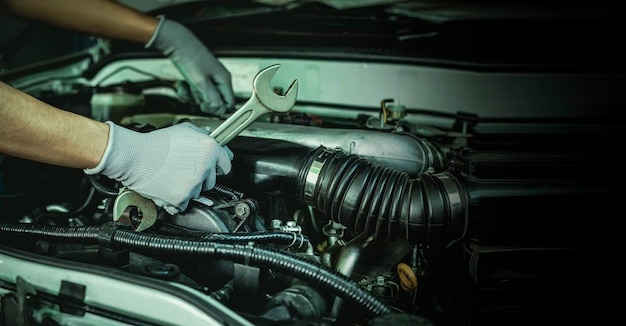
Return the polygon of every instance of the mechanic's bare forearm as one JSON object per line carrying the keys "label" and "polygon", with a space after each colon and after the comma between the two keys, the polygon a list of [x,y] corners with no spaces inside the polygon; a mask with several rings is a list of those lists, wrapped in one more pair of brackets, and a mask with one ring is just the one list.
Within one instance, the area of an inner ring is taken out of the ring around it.
{"label": "mechanic's bare forearm", "polygon": [[76,114],[53,107],[5,84],[0,81],[0,153],[31,160],[62,166],[77,168],[92,168],[98,164],[105,150],[108,139],[108,125]]}
{"label": "mechanic's bare forearm", "polygon": [[46,0],[0,0],[3,9],[16,16],[26,19],[44,22],[63,28],[98,36],[119,39],[146,44],[152,36],[158,24],[158,20],[123,4],[107,0],[56,0],[52,1]]}

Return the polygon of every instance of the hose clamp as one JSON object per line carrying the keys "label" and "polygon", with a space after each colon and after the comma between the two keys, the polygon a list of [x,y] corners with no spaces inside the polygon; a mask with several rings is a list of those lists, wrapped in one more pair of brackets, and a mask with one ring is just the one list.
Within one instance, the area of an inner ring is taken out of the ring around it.
{"label": "hose clamp", "polygon": [[303,192],[303,201],[309,205],[315,205],[315,191],[319,177],[324,166],[327,160],[331,155],[337,152],[323,148],[315,157],[308,170],[305,178],[305,182]]}

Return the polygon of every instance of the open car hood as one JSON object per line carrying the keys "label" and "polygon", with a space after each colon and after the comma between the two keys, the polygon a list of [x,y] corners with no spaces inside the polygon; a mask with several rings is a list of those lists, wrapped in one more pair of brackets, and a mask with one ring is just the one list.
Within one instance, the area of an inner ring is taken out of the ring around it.
{"label": "open car hood", "polygon": [[138,45],[101,39],[80,53],[35,65],[5,70],[0,76],[3,81],[57,107],[101,121],[112,120],[132,130],[146,132],[185,121],[213,130],[251,97],[253,76],[266,67],[280,65],[271,82],[272,91],[283,94],[295,78],[299,83],[296,105],[288,112],[265,114],[227,144],[234,154],[232,173],[218,177],[218,187],[204,193],[183,212],[171,215],[159,209],[155,224],[146,230],[135,230],[143,216],[130,204],[122,223],[113,209],[124,189],[104,176],[87,177],[81,172],[0,155],[0,323],[81,324],[377,325],[383,323],[419,325],[488,325],[611,321],[621,316],[622,303],[606,294],[606,288],[621,292],[626,286],[621,218],[615,211],[625,194],[622,157],[626,77],[620,41],[624,10],[600,4],[564,7],[538,2],[534,4],[403,1],[358,2],[354,1],[196,1],[155,9],[149,13],[179,20],[197,35],[231,72],[238,107],[221,117],[203,113],[191,99],[183,77],[167,57]]}

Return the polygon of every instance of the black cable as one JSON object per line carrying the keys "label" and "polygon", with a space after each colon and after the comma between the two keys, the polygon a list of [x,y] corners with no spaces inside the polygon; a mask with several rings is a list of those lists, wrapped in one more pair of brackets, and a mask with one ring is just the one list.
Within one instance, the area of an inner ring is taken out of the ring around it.
{"label": "black cable", "polygon": [[263,218],[257,216],[254,220],[254,228],[255,230],[260,232],[264,232],[268,231],[268,229],[264,222]]}
{"label": "black cable", "polygon": [[91,226],[64,227],[49,225],[27,224],[0,223],[0,233],[19,234],[23,236],[29,236],[46,240],[53,240],[57,242],[68,242],[89,244],[92,243],[97,243],[100,227]]}
{"label": "black cable", "polygon": [[125,226],[111,222],[100,227],[61,227],[57,226],[25,224],[14,224],[0,223],[0,233],[20,234],[58,241],[67,241],[91,243],[97,243],[115,249],[126,249],[146,254],[154,254],[158,255],[167,254],[176,255],[207,256],[218,259],[230,260],[249,265],[260,267],[268,267],[280,272],[302,279],[313,286],[317,286],[330,292],[345,300],[363,308],[373,315],[390,314],[391,309],[363,289],[355,282],[346,276],[325,266],[312,262],[294,254],[269,247],[223,243],[211,241],[184,238],[173,236],[152,234],[130,231]]}
{"label": "black cable", "polygon": [[154,78],[154,80],[155,80],[161,83],[165,86],[172,88],[173,87],[171,83],[169,83],[162,79],[158,75],[139,69],[132,66],[125,65],[118,68],[108,74],[104,77],[94,86],[95,88],[100,87],[101,84],[108,79],[121,71],[126,70],[130,70],[143,75]]}
{"label": "black cable", "polygon": [[344,300],[363,308],[373,315],[389,314],[392,310],[363,289],[355,282],[346,276],[319,264],[315,264],[296,255],[274,248],[255,245],[245,245],[193,240],[170,236],[134,232],[120,229],[110,231],[110,240],[101,236],[101,240],[108,242],[116,249],[127,249],[148,254],[167,254],[179,256],[183,255],[202,256],[206,255],[214,258],[229,260],[249,265],[267,267],[286,274],[292,275],[305,281],[309,284],[319,287],[336,295]]}
{"label": "black cable", "polygon": [[209,294],[213,299],[217,300],[222,303],[227,303],[229,300],[231,295],[234,290],[234,280],[229,280],[223,287]]}
{"label": "black cable", "polygon": [[34,218],[33,224],[45,219],[58,219],[60,218],[67,219],[79,216],[90,206],[92,202],[95,197],[96,192],[94,187],[90,187],[89,192],[87,196],[84,201],[80,207],[72,211],[66,212],[45,212],[38,215]]}
{"label": "black cable", "polygon": [[118,190],[109,188],[103,185],[97,180],[97,176],[95,175],[91,175],[87,176],[89,181],[95,190],[99,192],[101,194],[109,197],[113,197],[118,196],[119,192]]}
{"label": "black cable", "polygon": [[230,197],[233,200],[238,200],[242,198],[243,194],[243,193],[230,188],[222,185],[215,185],[213,189],[216,193],[217,192],[222,195]]}
{"label": "black cable", "polygon": [[252,242],[260,244],[282,244],[291,247],[304,248],[309,242],[309,238],[300,233],[286,232],[271,232],[263,231],[248,233],[211,233],[199,230],[182,227],[177,225],[161,221],[157,221],[153,227],[159,234],[163,234],[189,238],[193,238],[197,240],[215,241],[233,243],[245,243]]}
{"label": "black cable", "polygon": [[300,233],[276,232],[256,232],[254,233],[210,233],[202,237],[202,240],[238,243],[247,243],[252,242],[262,244],[271,244],[280,243],[288,246],[289,247],[296,247],[300,248],[304,247],[309,241],[307,237]]}

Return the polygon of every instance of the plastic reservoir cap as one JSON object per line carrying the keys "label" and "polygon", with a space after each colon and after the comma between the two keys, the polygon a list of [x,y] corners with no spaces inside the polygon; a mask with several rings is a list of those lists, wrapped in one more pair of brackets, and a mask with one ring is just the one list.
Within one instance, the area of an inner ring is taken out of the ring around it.
{"label": "plastic reservoir cap", "polygon": [[399,276],[401,288],[405,291],[410,291],[417,288],[418,284],[417,278],[410,266],[404,263],[397,264],[397,272]]}

